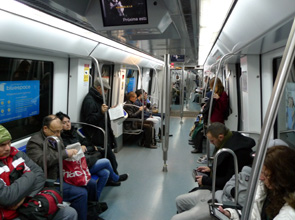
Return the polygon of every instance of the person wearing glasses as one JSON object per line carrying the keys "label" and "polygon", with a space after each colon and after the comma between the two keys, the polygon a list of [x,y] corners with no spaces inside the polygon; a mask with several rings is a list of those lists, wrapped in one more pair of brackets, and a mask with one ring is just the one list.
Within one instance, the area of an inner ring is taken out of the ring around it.
{"label": "person wearing glasses", "polygon": [[[41,130],[35,134],[30,138],[26,147],[26,151],[28,156],[36,163],[43,168],[43,154],[45,153],[47,158],[47,170],[48,174],[47,178],[49,179],[58,180],[58,175],[59,167],[58,160],[59,156],[57,147],[55,143],[49,141],[47,150],[46,154],[43,150],[43,144],[46,138],[50,136],[56,136],[61,140],[62,158],[63,159],[69,158],[77,154],[77,149],[65,149],[60,136],[63,129],[62,123],[60,119],[54,115],[49,115],[44,117]],[[80,187],[69,184],[65,182],[63,184],[63,200],[71,203],[71,207],[72,207],[77,211],[79,220],[87,220],[87,209],[88,193],[86,187]]]}
{"label": "person wearing glasses", "polygon": [[[249,219],[254,220],[274,219],[275,220],[291,220],[295,219],[295,174],[294,165],[295,151],[287,146],[279,146],[270,147],[267,151],[264,163],[260,174],[258,186],[252,208],[252,211]],[[231,219],[240,219],[239,215],[235,209],[223,209],[220,205],[219,210],[224,214]]]}

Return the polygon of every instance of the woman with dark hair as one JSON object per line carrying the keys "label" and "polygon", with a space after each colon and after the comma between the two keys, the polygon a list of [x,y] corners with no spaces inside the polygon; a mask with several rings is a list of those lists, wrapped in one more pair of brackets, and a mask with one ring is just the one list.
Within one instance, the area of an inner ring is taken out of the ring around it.
{"label": "woman with dark hair", "polygon": [[111,164],[109,160],[105,158],[94,157],[90,156],[95,154],[93,153],[99,150],[96,146],[92,146],[88,144],[86,139],[78,136],[80,135],[77,132],[77,128],[71,126],[70,117],[62,112],[59,112],[55,115],[62,121],[63,127],[63,131],[61,134],[61,136],[65,146],[79,142],[81,143],[81,146],[86,158],[90,173],[98,176],[99,180],[97,183],[97,199],[99,200],[103,187],[105,186],[109,178],[118,184],[115,185],[119,186],[121,181],[127,180],[128,174],[117,175],[114,171]]}
{"label": "woman with dark hair", "polygon": [[[268,149],[262,170],[260,175],[258,187],[253,205],[251,216],[250,220],[282,220],[295,219],[295,172],[294,165],[295,151],[288,147],[284,146],[275,146]],[[222,212],[231,219],[239,219],[239,216],[235,210],[231,209],[223,209],[219,207]]]}

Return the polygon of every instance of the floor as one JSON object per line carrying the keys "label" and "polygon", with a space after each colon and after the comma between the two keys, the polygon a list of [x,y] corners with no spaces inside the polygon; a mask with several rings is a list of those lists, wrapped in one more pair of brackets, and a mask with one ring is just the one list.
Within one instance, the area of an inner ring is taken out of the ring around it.
{"label": "floor", "polygon": [[169,138],[169,142],[167,166],[167,172],[163,172],[163,153],[161,143],[157,149],[151,149],[140,147],[135,144],[123,147],[123,149],[116,154],[119,166],[119,173],[128,173],[129,177],[127,181],[122,183],[120,187],[105,187],[102,193],[101,201],[107,202],[109,209],[100,215],[104,220],[169,220],[176,213],[175,198],[179,195],[187,192],[197,186],[192,177],[192,169],[199,165],[195,162],[201,154],[191,154],[192,147],[188,143],[190,129],[193,124],[194,118],[182,118],[182,123],[179,117],[171,117],[170,122],[170,132],[173,136]]}

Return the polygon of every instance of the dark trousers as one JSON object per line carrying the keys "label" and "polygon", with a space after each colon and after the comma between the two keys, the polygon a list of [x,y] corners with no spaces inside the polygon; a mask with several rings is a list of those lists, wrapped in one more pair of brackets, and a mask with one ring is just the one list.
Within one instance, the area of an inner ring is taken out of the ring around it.
{"label": "dark trousers", "polygon": [[[151,121],[144,121],[143,126],[143,131],[144,129],[143,135],[143,139],[142,141],[144,146],[146,147],[150,147],[154,142],[154,140],[152,140],[156,137],[153,137],[153,132],[154,134],[153,129],[154,129],[153,125],[153,122]],[[141,124],[139,123],[137,124],[138,128],[141,128]]]}
{"label": "dark trousers", "polygon": [[193,140],[195,150],[196,149],[200,152],[202,152],[203,148],[203,140],[204,138],[203,133],[203,129],[201,129],[201,131],[200,129]]}

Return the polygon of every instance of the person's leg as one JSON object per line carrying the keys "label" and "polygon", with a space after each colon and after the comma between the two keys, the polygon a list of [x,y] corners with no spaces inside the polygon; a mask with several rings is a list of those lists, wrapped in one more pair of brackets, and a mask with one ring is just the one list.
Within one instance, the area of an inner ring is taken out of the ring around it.
{"label": "person's leg", "polygon": [[54,218],[52,219],[55,220],[76,220],[78,219],[78,215],[75,209],[71,207],[65,207],[63,208],[59,208],[59,209],[56,214]]}
{"label": "person's leg", "polygon": [[97,161],[90,169],[90,173],[93,174],[94,174],[103,169],[105,169],[109,171],[109,176],[113,181],[117,182],[119,179],[119,175],[115,173],[109,160],[104,158],[98,160]]}
{"label": "person's leg", "polygon": [[[203,190],[199,189],[199,190],[189,193],[180,195],[176,199],[176,205],[178,213],[180,213],[189,210],[195,206],[202,200],[207,199],[207,198],[209,194],[211,194],[209,190]],[[207,201],[209,200],[205,200]]]}
{"label": "person's leg", "polygon": [[118,174],[118,169],[117,171],[118,165],[115,154],[114,153],[112,150],[111,146],[109,145],[108,144],[107,154],[107,158],[110,162],[115,173]]}
{"label": "person's leg", "polygon": [[153,117],[154,118],[149,118],[145,119],[148,121],[152,121],[154,125],[155,130],[156,132],[155,133],[155,137],[158,137],[160,125],[159,120],[157,118]]}
{"label": "person's leg", "polygon": [[82,187],[75,186],[64,182],[63,185],[63,200],[71,203],[71,207],[72,207],[77,211],[79,220],[87,220],[87,204],[88,196],[86,188]]}
{"label": "person's leg", "polygon": [[150,147],[152,142],[152,128],[153,128],[151,124],[154,124],[150,121],[144,121],[143,127],[144,131],[143,133],[144,137],[143,136],[144,142],[144,146],[146,147]]}
{"label": "person's leg", "polygon": [[101,193],[107,182],[109,178],[110,172],[106,169],[102,169],[98,171],[97,170],[96,175],[98,175],[99,179],[97,182],[97,197],[98,201],[99,201]]}

